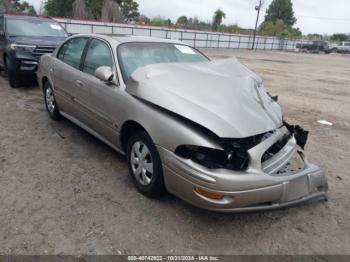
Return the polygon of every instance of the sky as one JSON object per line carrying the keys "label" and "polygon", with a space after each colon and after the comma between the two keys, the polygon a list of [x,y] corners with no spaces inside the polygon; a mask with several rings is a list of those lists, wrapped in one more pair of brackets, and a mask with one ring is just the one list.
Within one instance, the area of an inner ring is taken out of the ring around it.
{"label": "sky", "polygon": [[[139,4],[139,12],[149,17],[160,16],[176,21],[179,16],[185,15],[189,17],[193,17],[197,16],[200,20],[211,21],[214,11],[220,8],[226,13],[226,18],[223,23],[230,24],[237,24],[242,27],[247,28],[253,28],[255,24],[256,14],[254,7],[258,4],[259,0],[136,0]],[[327,34],[331,34],[339,32],[344,33],[350,33],[350,0],[292,0],[297,21],[296,27],[299,27],[304,34],[312,33]],[[265,0],[262,13],[259,21],[262,23],[266,8],[273,0]],[[26,0],[38,9],[42,0]]]}

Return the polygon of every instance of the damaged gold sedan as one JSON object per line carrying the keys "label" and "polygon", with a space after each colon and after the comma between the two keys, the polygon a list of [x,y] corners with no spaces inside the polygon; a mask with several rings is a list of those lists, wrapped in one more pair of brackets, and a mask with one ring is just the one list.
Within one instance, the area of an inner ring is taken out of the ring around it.
{"label": "damaged gold sedan", "polygon": [[239,212],[276,209],[316,199],[326,199],[327,180],[323,170],[305,159],[303,149],[307,141],[308,133],[299,126],[290,125],[283,121],[282,112],[277,100],[266,92],[261,78],[233,58],[224,60],[211,61],[197,50],[178,41],[140,37],[89,35],[78,35],[70,38],[51,55],[41,57],[38,73],[38,79],[44,95],[46,107],[51,118],[56,119],[62,116],[72,121],[127,157],[129,171],[137,190],[150,197],[158,197],[167,191],[196,206],[211,210],[227,212]]}

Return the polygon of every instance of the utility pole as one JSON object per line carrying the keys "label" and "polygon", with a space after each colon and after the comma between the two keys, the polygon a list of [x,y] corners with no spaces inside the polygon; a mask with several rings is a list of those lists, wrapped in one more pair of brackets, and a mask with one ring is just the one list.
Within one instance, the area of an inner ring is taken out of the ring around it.
{"label": "utility pole", "polygon": [[257,6],[255,6],[255,10],[257,11],[257,15],[255,27],[253,40],[252,49],[253,50],[254,50],[255,44],[255,42],[257,31],[258,22],[261,8],[264,3],[262,0],[259,0],[259,5]]}

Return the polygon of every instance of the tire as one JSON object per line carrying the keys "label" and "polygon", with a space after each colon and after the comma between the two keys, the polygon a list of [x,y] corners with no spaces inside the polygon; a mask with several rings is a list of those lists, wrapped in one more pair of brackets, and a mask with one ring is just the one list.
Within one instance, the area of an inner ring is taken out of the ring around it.
{"label": "tire", "polygon": [[5,62],[6,60],[5,71],[6,71],[9,82],[11,88],[19,88],[21,84],[21,81],[19,80],[17,75],[13,68],[13,66],[11,61],[7,56]]}
{"label": "tire", "polygon": [[151,198],[155,198],[161,196],[166,192],[164,183],[162,166],[159,154],[152,140],[146,132],[142,131],[138,131],[138,132],[131,136],[127,144],[127,159],[129,172],[132,178],[134,184],[138,190],[140,192],[146,196]]}
{"label": "tire", "polygon": [[52,118],[54,120],[58,120],[61,118],[59,113],[59,109],[56,101],[55,98],[53,89],[49,81],[47,81],[44,86],[44,100],[46,109],[51,119]]}

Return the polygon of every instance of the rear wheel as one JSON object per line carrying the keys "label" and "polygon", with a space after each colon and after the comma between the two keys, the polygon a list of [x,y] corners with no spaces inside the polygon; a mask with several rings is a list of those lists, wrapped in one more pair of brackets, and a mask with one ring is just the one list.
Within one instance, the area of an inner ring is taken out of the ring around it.
{"label": "rear wheel", "polygon": [[9,82],[11,88],[19,88],[21,84],[21,83],[14,69],[14,67],[9,57],[6,57],[5,61],[6,63],[5,68]]}
{"label": "rear wheel", "polygon": [[153,142],[147,133],[143,131],[139,131],[132,136],[129,140],[127,146],[127,157],[129,172],[132,178],[134,184],[139,191],[145,195],[152,198],[158,197],[164,194],[166,190],[165,189],[163,177],[163,172],[160,158],[157,150]]}
{"label": "rear wheel", "polygon": [[44,86],[44,93],[45,105],[48,113],[51,118],[55,120],[59,120],[60,118],[60,116],[58,106],[55,98],[53,89],[50,83],[47,81]]}

